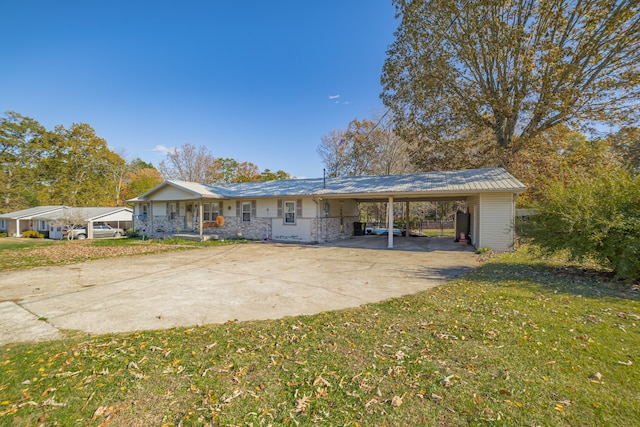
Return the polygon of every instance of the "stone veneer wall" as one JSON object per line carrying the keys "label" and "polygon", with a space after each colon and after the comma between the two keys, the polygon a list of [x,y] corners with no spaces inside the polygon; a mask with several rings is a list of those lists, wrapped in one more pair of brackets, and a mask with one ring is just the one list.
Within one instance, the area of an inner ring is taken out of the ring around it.
{"label": "stone veneer wall", "polygon": [[343,217],[343,228],[341,231],[340,222],[340,218],[332,217],[327,218],[320,218],[316,219],[316,224],[320,224],[316,229],[314,225],[312,236],[317,228],[319,236],[315,239],[320,242],[327,241],[329,242],[344,239],[353,236],[354,228],[353,223],[360,220],[358,217]]}
{"label": "stone veneer wall", "polygon": [[[208,235],[216,234],[222,239],[236,238],[240,237],[253,240],[261,240],[266,237],[267,226],[273,218],[254,217],[249,223],[244,223],[237,217],[227,217],[223,226],[203,229],[203,234]],[[359,217],[343,217],[343,229],[340,228],[340,218],[331,217],[327,218],[312,218],[311,238],[317,241],[333,241],[347,238],[353,235],[353,222],[358,221]],[[134,229],[151,237],[162,237],[162,230],[167,234],[173,234],[179,231],[188,232],[198,232],[198,226],[193,230],[184,229],[185,217],[179,217],[170,221],[167,216],[153,216],[153,229],[147,229],[152,224],[148,219],[146,223],[134,217],[133,225]],[[146,229],[146,233],[142,231]],[[316,229],[318,234],[316,237]]]}

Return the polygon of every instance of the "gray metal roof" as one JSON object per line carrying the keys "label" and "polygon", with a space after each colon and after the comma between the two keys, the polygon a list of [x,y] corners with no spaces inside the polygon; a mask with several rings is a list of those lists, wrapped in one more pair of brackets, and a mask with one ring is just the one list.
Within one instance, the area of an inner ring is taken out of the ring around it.
{"label": "gray metal roof", "polygon": [[59,210],[49,213],[42,214],[32,217],[35,219],[40,219],[49,220],[58,219],[66,217],[70,215],[76,215],[87,220],[94,220],[107,215],[122,211],[125,211],[132,215],[132,209],[125,207],[64,207],[64,209]]}
{"label": "gray metal roof", "polygon": [[55,206],[42,206],[25,209],[17,211],[0,214],[0,218],[5,219],[17,219],[30,218],[50,212],[63,209],[65,207],[61,205],[57,205]]}
{"label": "gray metal roof", "polygon": [[407,174],[374,176],[355,176],[332,178],[301,179],[210,185],[180,181],[168,181],[131,201],[142,201],[162,186],[168,184],[191,192],[202,197],[230,199],[296,196],[307,196],[311,195],[322,196],[384,196],[416,194],[445,194],[449,193],[464,194],[487,192],[522,192],[527,188],[512,175],[502,168],[489,168],[453,171],[424,172]]}

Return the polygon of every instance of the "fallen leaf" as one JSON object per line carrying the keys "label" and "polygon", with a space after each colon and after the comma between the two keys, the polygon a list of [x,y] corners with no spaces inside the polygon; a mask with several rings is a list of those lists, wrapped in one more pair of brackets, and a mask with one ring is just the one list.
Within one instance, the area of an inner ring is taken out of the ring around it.
{"label": "fallen leaf", "polygon": [[399,396],[394,396],[391,403],[393,407],[397,407],[401,406],[403,402],[403,398]]}

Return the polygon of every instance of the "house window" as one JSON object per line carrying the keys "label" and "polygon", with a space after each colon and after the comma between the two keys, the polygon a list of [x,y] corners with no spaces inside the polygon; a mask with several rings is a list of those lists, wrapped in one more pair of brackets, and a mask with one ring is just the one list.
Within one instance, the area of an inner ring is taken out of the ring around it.
{"label": "house window", "polygon": [[145,218],[148,214],[148,204],[142,204],[141,207],[141,214],[145,216]]}
{"label": "house window", "polygon": [[295,224],[296,204],[295,202],[291,201],[287,201],[285,202],[284,203],[284,212],[285,210],[284,219],[284,223],[287,224]]}
{"label": "house window", "polygon": [[220,214],[219,203],[217,202],[215,203],[211,203],[211,220],[214,221],[215,221]]}
{"label": "house window", "polygon": [[173,220],[177,218],[178,214],[177,213],[177,204],[175,203],[170,203],[169,206],[169,219]]}
{"label": "house window", "polygon": [[46,221],[42,220],[37,220],[36,223],[36,229],[39,231],[45,231],[47,230],[47,226]]}
{"label": "house window", "polygon": [[210,221],[212,220],[211,211],[211,204],[207,203],[204,203],[203,206],[203,221]]}
{"label": "house window", "polygon": [[250,222],[251,218],[251,203],[249,202],[243,202],[242,205],[242,221],[245,222]]}
{"label": "house window", "polygon": [[0,219],[0,230],[6,230],[6,220],[2,219]]}

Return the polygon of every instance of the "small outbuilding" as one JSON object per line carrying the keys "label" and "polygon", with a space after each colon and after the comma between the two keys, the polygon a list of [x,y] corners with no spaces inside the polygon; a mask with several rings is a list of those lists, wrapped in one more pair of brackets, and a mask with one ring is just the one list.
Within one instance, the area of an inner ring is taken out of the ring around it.
{"label": "small outbuilding", "polygon": [[62,205],[54,206],[41,206],[8,213],[0,214],[0,231],[5,230],[10,237],[21,237],[23,232],[29,230],[34,230],[44,234],[50,239],[62,239],[62,228],[71,223],[86,226],[90,239],[92,236],[93,224],[107,224],[113,227],[126,229],[132,226],[133,212],[131,208],[123,207],[70,207]]}
{"label": "small outbuilding", "polygon": [[[467,206],[465,236],[476,248],[485,247],[498,251],[512,250],[514,241],[515,198],[527,187],[502,168],[467,170],[427,172],[396,175],[303,179],[212,185],[169,180],[128,202],[134,204],[133,227],[144,235],[159,237],[169,234],[190,233],[197,235],[200,239],[244,237],[248,239],[302,242],[334,241],[362,233],[355,228],[360,222],[359,202],[386,202],[388,209],[388,231],[393,229],[394,203],[407,203],[422,201],[465,201]],[[388,248],[393,248],[393,233],[388,233]]]}

